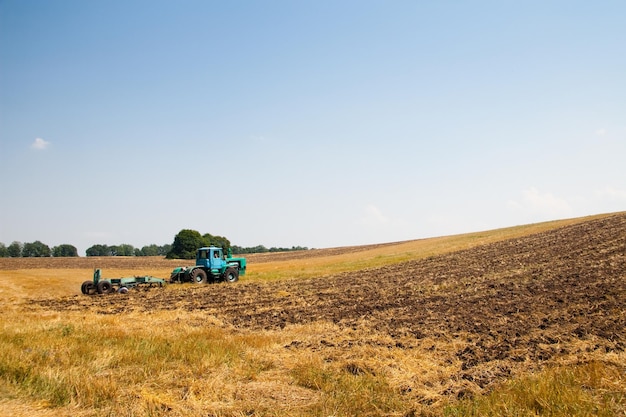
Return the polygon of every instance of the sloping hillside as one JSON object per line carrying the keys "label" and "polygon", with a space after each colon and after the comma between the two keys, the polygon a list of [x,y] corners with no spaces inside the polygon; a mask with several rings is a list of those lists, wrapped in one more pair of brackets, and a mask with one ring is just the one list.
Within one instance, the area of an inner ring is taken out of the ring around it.
{"label": "sloping hillside", "polygon": [[[372,345],[380,348],[438,352],[439,360],[455,366],[452,373],[442,374],[436,385],[440,396],[460,396],[491,387],[514,374],[537,368],[558,358],[577,358],[591,352],[623,352],[626,346],[626,214],[622,213],[535,234],[414,261],[325,277],[284,281],[241,283],[237,285],[186,286],[168,291],[153,291],[132,294],[128,297],[71,297],[31,301],[44,308],[60,311],[95,311],[103,315],[164,310],[199,312],[214,317],[227,328],[244,331],[278,330],[315,323],[330,323],[338,329],[335,333],[292,339],[285,347],[293,351],[319,351],[330,357],[346,357],[354,346]],[[419,378],[408,378],[403,389],[418,393]]]}

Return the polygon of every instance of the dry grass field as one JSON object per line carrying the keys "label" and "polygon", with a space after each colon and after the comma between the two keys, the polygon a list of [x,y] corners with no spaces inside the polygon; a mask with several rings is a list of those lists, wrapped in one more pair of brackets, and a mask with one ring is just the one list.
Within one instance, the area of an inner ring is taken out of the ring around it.
{"label": "dry grass field", "polygon": [[548,416],[626,415],[626,212],[461,235],[377,245],[282,253],[250,255],[248,274],[237,283],[199,286],[189,284],[92,297],[80,294],[80,283],[91,278],[94,267],[102,268],[104,277],[150,275],[166,278],[182,262],[153,258],[0,259],[0,381],[0,415],[29,416],[455,416],[475,415]]}

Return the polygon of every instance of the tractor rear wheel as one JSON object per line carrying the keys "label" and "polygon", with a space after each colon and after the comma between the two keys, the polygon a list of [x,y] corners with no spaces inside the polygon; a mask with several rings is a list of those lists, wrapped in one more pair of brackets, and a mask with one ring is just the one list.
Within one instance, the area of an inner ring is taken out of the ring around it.
{"label": "tractor rear wheel", "polygon": [[205,271],[199,268],[197,268],[192,271],[190,275],[191,279],[191,282],[195,284],[205,284],[207,281],[207,275]]}
{"label": "tractor rear wheel", "polygon": [[113,289],[112,285],[110,281],[99,281],[97,285],[97,292],[100,294],[107,294],[113,291]]}
{"label": "tractor rear wheel", "polygon": [[230,267],[228,268],[227,268],[224,274],[224,280],[230,283],[238,282],[239,272],[236,268]]}
{"label": "tractor rear wheel", "polygon": [[94,281],[85,281],[81,286],[81,292],[86,295],[93,295],[96,291],[96,287],[93,282]]}

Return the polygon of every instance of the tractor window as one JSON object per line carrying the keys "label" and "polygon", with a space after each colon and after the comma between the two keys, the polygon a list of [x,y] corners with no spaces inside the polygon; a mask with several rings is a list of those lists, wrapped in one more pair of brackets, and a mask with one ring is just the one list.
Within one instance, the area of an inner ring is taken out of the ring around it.
{"label": "tractor window", "polygon": [[207,251],[199,251],[199,258],[202,259],[206,259],[207,257]]}

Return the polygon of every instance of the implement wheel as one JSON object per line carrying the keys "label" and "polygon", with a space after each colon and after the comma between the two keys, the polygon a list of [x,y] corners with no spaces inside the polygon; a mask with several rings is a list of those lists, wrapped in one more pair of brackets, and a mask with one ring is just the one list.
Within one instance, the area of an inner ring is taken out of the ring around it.
{"label": "implement wheel", "polygon": [[100,294],[106,294],[110,293],[114,290],[110,281],[99,281],[97,285],[97,292]]}
{"label": "implement wheel", "polygon": [[239,272],[236,268],[230,267],[228,268],[227,268],[224,274],[224,280],[230,283],[238,282]]}
{"label": "implement wheel", "polygon": [[205,271],[199,268],[197,268],[192,271],[190,275],[191,281],[192,283],[197,284],[205,284],[207,281],[207,275]]}
{"label": "implement wheel", "polygon": [[82,283],[81,288],[81,292],[86,295],[93,295],[96,291],[96,287],[93,282],[94,281],[86,281]]}

